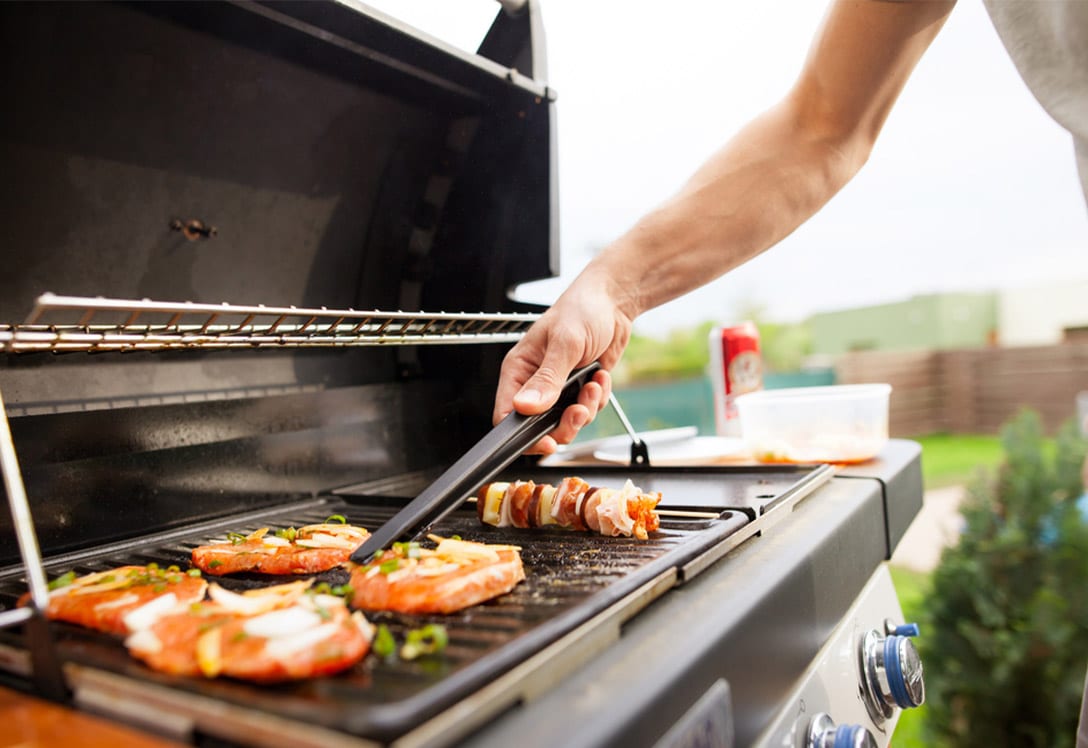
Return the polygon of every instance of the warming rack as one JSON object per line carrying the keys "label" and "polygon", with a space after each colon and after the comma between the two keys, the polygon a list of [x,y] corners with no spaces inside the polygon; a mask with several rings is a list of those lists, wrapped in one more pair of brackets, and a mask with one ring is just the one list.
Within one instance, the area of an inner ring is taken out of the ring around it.
{"label": "warming rack", "polygon": [[[24,324],[0,324],[0,351],[7,353],[46,352],[115,352],[196,349],[344,347],[384,345],[516,342],[540,315],[529,313],[445,313],[360,311],[348,309],[255,306],[66,296],[46,293],[38,297]],[[0,628],[24,623],[30,647],[32,676],[39,693],[58,701],[67,700],[67,688],[43,612],[49,600],[44,567],[3,402],[0,396],[0,468],[29,587],[31,605],[0,612]]]}
{"label": "warming rack", "polygon": [[235,305],[65,296],[46,293],[38,297],[24,324],[0,324],[0,350],[11,353],[36,352],[114,352],[189,349],[344,347],[385,345],[516,342],[540,315],[532,313],[447,313],[362,311],[343,309]]}

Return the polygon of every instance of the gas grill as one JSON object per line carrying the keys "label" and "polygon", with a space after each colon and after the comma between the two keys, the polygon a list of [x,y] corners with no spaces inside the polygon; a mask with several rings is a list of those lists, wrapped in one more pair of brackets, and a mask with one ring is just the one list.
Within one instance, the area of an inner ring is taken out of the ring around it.
{"label": "gas grill", "polygon": [[[887,741],[899,710],[917,700],[903,618],[883,566],[921,505],[919,449],[894,439],[879,459],[849,469],[820,465],[657,465],[584,463],[545,466],[525,456],[502,468],[496,479],[555,483],[573,473],[596,485],[636,484],[662,494],[662,529],[645,542],[583,533],[484,527],[467,502],[439,521],[433,532],[521,546],[527,579],[506,596],[451,616],[368,615],[397,634],[430,621],[446,626],[451,642],[442,654],[410,662],[371,656],[343,675],[274,687],[160,675],[131,659],[116,638],[44,620],[18,600],[28,591],[41,600],[46,577],[133,564],[187,565],[192,548],[231,531],[304,525],[338,513],[374,531],[428,486],[487,431],[501,357],[541,311],[510,300],[509,288],[558,273],[555,153],[556,95],[546,84],[540,11],[534,2],[504,4],[476,55],[463,53],[360,4],[316,2],[8,3],[0,5],[0,80],[18,115],[0,120],[5,272],[0,277],[1,462],[11,514],[0,519],[0,682],[193,744],[404,745],[821,745],[826,736]],[[221,581],[235,590],[268,582],[240,574]],[[346,573],[335,569],[318,579],[340,584]]]}

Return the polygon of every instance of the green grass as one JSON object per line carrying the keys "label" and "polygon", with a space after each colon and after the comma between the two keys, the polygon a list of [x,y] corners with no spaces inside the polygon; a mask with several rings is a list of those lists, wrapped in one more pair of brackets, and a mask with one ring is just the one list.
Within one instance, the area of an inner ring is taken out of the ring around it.
{"label": "green grass", "polygon": [[922,446],[922,466],[925,489],[971,484],[981,470],[995,470],[1003,458],[1003,451],[999,436],[935,434],[916,438],[917,442]]}
{"label": "green grass", "polygon": [[[889,568],[904,613],[904,622],[917,622],[921,616],[930,585],[930,575],[899,567],[891,566]],[[890,741],[891,748],[925,748],[930,745],[924,733],[926,705],[914,709],[904,710],[901,714],[894,733]],[[925,636],[924,626],[919,635]]]}

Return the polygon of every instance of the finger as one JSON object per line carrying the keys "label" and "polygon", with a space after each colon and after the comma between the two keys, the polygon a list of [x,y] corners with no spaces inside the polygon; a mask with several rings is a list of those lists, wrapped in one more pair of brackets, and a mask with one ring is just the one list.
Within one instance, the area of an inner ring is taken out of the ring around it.
{"label": "finger", "polygon": [[497,387],[493,412],[493,423],[497,423],[514,410],[513,398],[522,388],[524,384],[537,369],[533,362],[531,349],[524,339],[506,355],[501,366],[499,382]]}
{"label": "finger", "polygon": [[612,388],[612,381],[610,372],[603,369],[596,371],[592,380],[602,387],[602,393],[598,412],[608,404],[611,396]]}
{"label": "finger", "polygon": [[513,398],[513,405],[517,411],[526,415],[532,415],[543,412],[555,404],[559,397],[562,389],[571,373],[580,362],[580,351],[576,352],[574,346],[564,344],[556,337],[551,339],[540,365],[525,382],[522,388]]}
{"label": "finger", "polygon": [[603,394],[603,389],[598,382],[592,380],[584,385],[579,394],[578,403],[586,408],[588,415],[587,423],[593,421],[604,406],[602,398]]}
{"label": "finger", "polygon": [[549,455],[554,453],[558,450],[558,445],[554,438],[550,436],[544,436],[529,448],[524,451],[524,454],[531,455]]}
{"label": "finger", "polygon": [[565,409],[556,427],[550,432],[550,436],[559,444],[569,444],[589,421],[589,410],[582,404],[572,404]]}

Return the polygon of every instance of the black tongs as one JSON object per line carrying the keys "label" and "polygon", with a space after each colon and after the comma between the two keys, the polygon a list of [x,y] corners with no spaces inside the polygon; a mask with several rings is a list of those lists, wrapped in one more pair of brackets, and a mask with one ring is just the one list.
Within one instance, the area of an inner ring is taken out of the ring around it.
{"label": "black tongs", "polygon": [[350,557],[355,563],[366,563],[396,540],[417,537],[454,509],[470,494],[511,463],[526,449],[558,425],[566,407],[577,402],[580,390],[601,366],[596,361],[572,374],[563,388],[556,404],[543,413],[531,416],[511,412],[427,488],[370,536]]}

